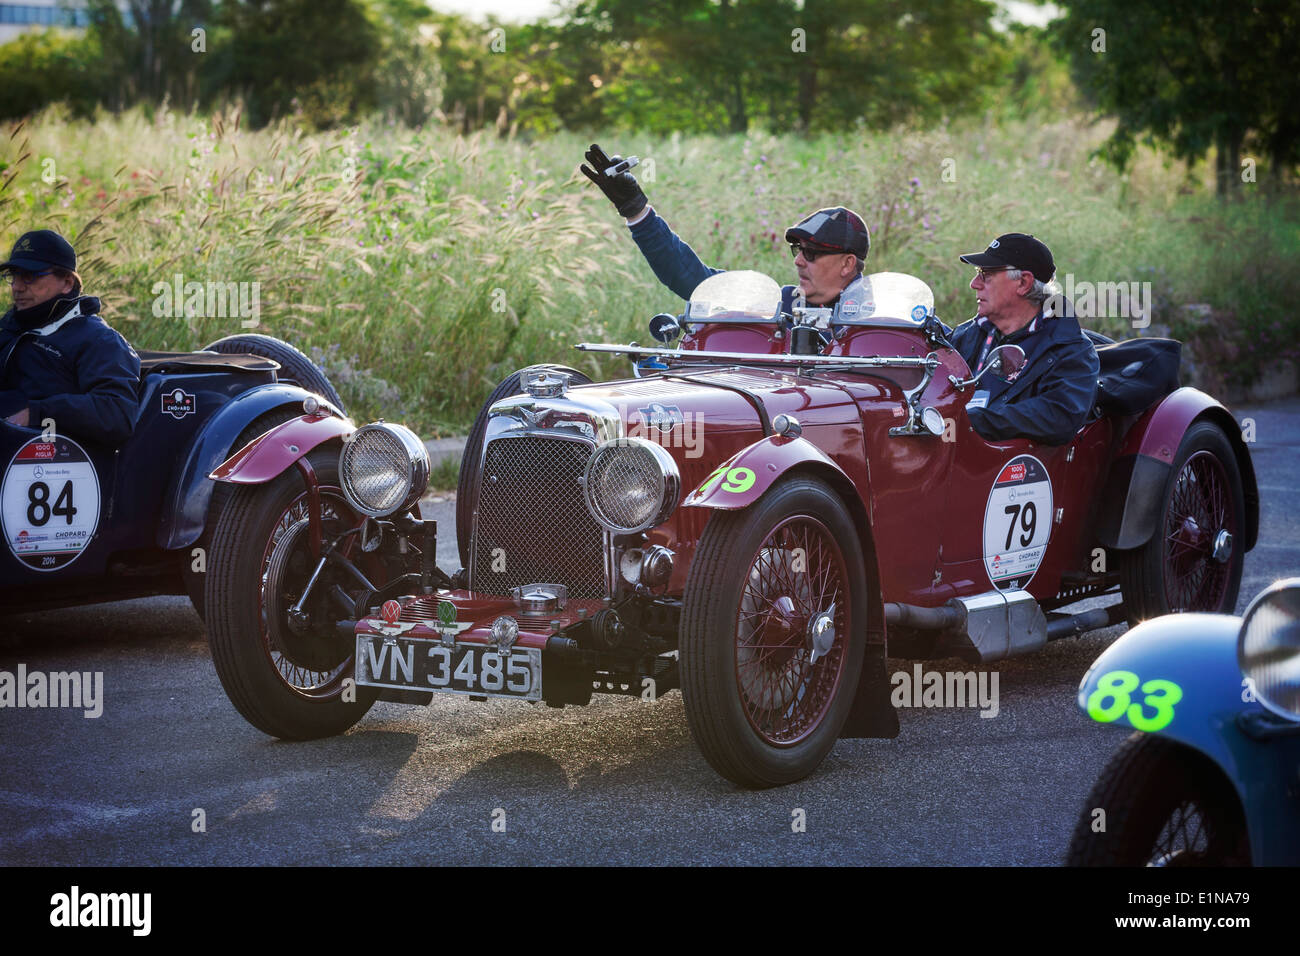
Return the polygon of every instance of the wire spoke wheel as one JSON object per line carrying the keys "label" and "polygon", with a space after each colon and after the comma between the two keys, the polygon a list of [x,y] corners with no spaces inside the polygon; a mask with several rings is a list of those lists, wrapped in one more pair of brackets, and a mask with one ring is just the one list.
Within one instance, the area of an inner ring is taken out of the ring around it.
{"label": "wire spoke wheel", "polygon": [[1142,547],[1120,553],[1120,583],[1131,623],[1169,613],[1188,612],[1231,613],[1236,606],[1247,538],[1243,485],[1238,461],[1228,438],[1216,423],[1205,421],[1195,423],[1183,436],[1160,499],[1160,510],[1151,539]]}
{"label": "wire spoke wheel", "polygon": [[[1169,508],[1165,517],[1165,576],[1166,600],[1172,611],[1192,611],[1215,610],[1224,591],[1229,572],[1227,564],[1215,558],[1215,540],[1225,530],[1236,541],[1242,532],[1234,520],[1228,490],[1228,479],[1222,462],[1208,451],[1198,451],[1187,460],[1175,479]],[[1204,606],[1214,601],[1215,607]]]}
{"label": "wire spoke wheel", "polygon": [[[352,643],[330,630],[332,619],[326,598],[324,582],[318,582],[308,606],[316,623],[305,633],[297,633],[290,624],[289,613],[304,592],[316,565],[309,553],[309,519],[307,498],[305,492],[286,509],[269,537],[263,557],[260,594],[260,612],[263,647],[273,667],[287,686],[307,697],[328,697],[338,693],[341,680],[352,673]],[[357,522],[339,489],[321,489],[323,538],[326,542]]]}
{"label": "wire spoke wheel", "polygon": [[1087,797],[1071,838],[1066,863],[1073,866],[1193,867],[1250,865],[1250,854],[1244,814],[1237,793],[1222,771],[1207,757],[1166,737],[1138,732],[1126,739],[1108,762]]}
{"label": "wire spoke wheel", "polygon": [[747,509],[714,512],[700,540],[684,592],[680,645],[683,698],[692,733],[707,761],[726,778],[745,787],[768,787],[799,780],[815,770],[830,751],[851,708],[865,651],[866,571],[856,527],[842,500],[825,483],[805,475],[782,479]]}
{"label": "wire spoke wheel", "polygon": [[1206,825],[1205,812],[1196,802],[1188,800],[1181,803],[1176,807],[1155,840],[1148,866],[1173,866],[1186,865],[1206,859],[1210,844],[1209,833]]}
{"label": "wire spoke wheel", "polygon": [[[309,739],[341,733],[363,716],[378,696],[378,690],[353,684],[355,640],[337,624],[349,616],[331,596],[341,585],[350,599],[356,592],[356,583],[340,577],[327,566],[300,609],[296,607],[319,563],[310,550],[310,499],[297,468],[290,467],[268,483],[238,487],[224,509],[215,532],[206,585],[209,641],[217,672],[232,703],[244,718],[268,735],[290,739]],[[314,449],[307,457],[318,482],[322,546],[337,540],[359,522],[337,484],[337,445]],[[366,569],[375,585],[383,584],[381,568]],[[349,539],[342,550],[345,556],[353,545]]]}
{"label": "wire spoke wheel", "polygon": [[[779,747],[799,741],[823,719],[842,677],[845,643],[851,627],[847,597],[847,571],[841,550],[826,526],[811,517],[788,519],[772,531],[751,562],[738,611],[735,633],[736,680],[749,724],[766,742]],[[836,636],[829,653],[812,662],[813,649],[807,637],[809,627],[818,614],[830,614]]]}

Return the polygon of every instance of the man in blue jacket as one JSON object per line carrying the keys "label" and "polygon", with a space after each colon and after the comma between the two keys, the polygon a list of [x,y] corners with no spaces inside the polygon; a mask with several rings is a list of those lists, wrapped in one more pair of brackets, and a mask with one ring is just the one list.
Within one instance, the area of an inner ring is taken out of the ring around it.
{"label": "man in blue jacket", "polygon": [[980,371],[991,350],[1002,344],[1018,344],[1026,353],[1027,363],[1012,382],[992,374],[983,377],[967,404],[967,414],[975,431],[990,441],[1022,436],[1047,445],[1067,444],[1082,425],[1094,403],[1099,367],[1095,347],[1080,327],[1069,306],[1054,307],[1065,300],[1048,289],[1055,275],[1054,258],[1046,245],[1029,234],[1013,233],[997,237],[984,252],[961,255],[960,260],[978,268],[970,283],[977,297],[977,316],[955,329],[951,341],[973,371]]}
{"label": "man in blue jacket", "polygon": [[[858,290],[869,245],[869,233],[861,217],[845,207],[830,207],[812,213],[786,231],[785,238],[791,248],[799,284],[786,285],[782,291],[782,310],[789,313],[797,290],[801,292],[807,305],[822,307],[834,306],[844,297],[846,306]],[[629,225],[632,237],[659,280],[682,299],[689,300],[694,288],[706,278],[723,270],[706,266],[688,244],[681,240],[654,211],[634,176],[626,170],[609,176],[606,171],[622,162],[619,156],[608,157],[595,143],[585,155],[588,163],[579,169],[605,193]],[[860,303],[867,299],[865,293],[856,299]]]}
{"label": "man in blue jacket", "polygon": [[99,299],[82,295],[74,249],[61,235],[47,229],[25,233],[16,243],[8,260],[0,265],[13,290],[13,307],[0,318],[0,415],[12,424],[40,429],[45,419],[53,419],[55,432],[116,445],[125,441],[133,432],[140,372],[139,357],[125,339],[98,316]]}

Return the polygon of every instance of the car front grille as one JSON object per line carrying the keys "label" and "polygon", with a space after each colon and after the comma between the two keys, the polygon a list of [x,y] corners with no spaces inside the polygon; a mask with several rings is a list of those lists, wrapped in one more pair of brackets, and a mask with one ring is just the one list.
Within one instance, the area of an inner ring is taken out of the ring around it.
{"label": "car front grille", "polygon": [[471,568],[472,589],[503,595],[515,587],[535,583],[565,584],[571,599],[599,599],[606,596],[603,531],[587,511],[580,480],[594,445],[585,441],[534,436],[498,438],[487,446],[480,483]]}

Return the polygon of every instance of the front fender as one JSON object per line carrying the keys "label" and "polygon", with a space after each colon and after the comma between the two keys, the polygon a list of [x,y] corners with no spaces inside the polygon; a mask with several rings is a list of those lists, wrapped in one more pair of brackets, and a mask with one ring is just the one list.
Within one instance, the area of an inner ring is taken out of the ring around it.
{"label": "front fender", "polygon": [[[1091,719],[1159,734],[1197,751],[1215,763],[1231,783],[1242,803],[1254,863],[1300,862],[1300,809],[1287,793],[1300,762],[1300,735],[1255,739],[1245,733],[1239,719],[1266,712],[1244,685],[1236,655],[1240,618],[1227,615],[1185,613],[1157,618],[1131,629],[1097,658],[1080,683],[1077,704]],[[1127,675],[1136,676],[1138,684],[1118,697],[1107,691]],[[1169,700],[1170,684],[1182,694],[1169,708],[1155,705]]]}
{"label": "front fender", "polygon": [[204,530],[213,489],[209,476],[233,451],[232,445],[243,430],[258,417],[279,407],[302,404],[312,393],[292,384],[276,383],[251,389],[233,398],[212,415],[193,440],[182,466],[175,474],[165,494],[165,506],[156,539],[161,548],[171,550],[186,547],[198,539]]}
{"label": "front fender", "polygon": [[790,438],[772,435],[759,440],[735,453],[721,464],[695,489],[685,497],[681,507],[699,507],[723,510],[741,510],[756,501],[779,479],[793,467],[813,463],[816,470],[828,469],[850,486],[851,482],[842,469],[812,443],[802,437]]}
{"label": "front fender", "polygon": [[356,430],[350,419],[343,419],[327,414],[301,416],[274,427],[245,446],[213,470],[210,476],[213,480],[241,484],[259,484],[271,481],[316,447],[326,442],[349,434]]}

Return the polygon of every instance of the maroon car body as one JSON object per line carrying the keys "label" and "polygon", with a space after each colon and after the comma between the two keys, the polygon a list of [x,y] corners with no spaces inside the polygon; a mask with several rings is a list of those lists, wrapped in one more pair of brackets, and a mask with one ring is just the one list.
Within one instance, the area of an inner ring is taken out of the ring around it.
{"label": "maroon car body", "polygon": [[[418,443],[396,427],[307,418],[279,426],[212,475],[240,485],[215,542],[207,604],[215,662],[233,702],[254,725],[278,737],[312,737],[346,730],[377,697],[419,702],[437,691],[583,705],[594,691],[653,697],[680,686],[693,735],[714,768],[742,786],[771,786],[812,772],[839,736],[895,736],[885,657],[963,656],[980,662],[1034,650],[1053,639],[1174,610],[1233,610],[1245,551],[1256,541],[1259,502],[1249,454],[1227,409],[1191,387],[1157,395],[1135,415],[1094,415],[1065,446],[982,439],[966,417],[971,371],[927,321],[933,299],[919,279],[876,275],[877,301],[857,316],[730,307],[715,293],[711,312],[691,306],[677,321],[686,334],[677,348],[579,346],[626,353],[643,363],[638,378],[590,385],[575,371],[539,366],[484,409],[466,460],[466,566],[451,577],[431,567],[435,528],[410,510],[423,481]],[[1070,614],[1063,608],[1098,595],[1114,595],[1107,606]]]}

